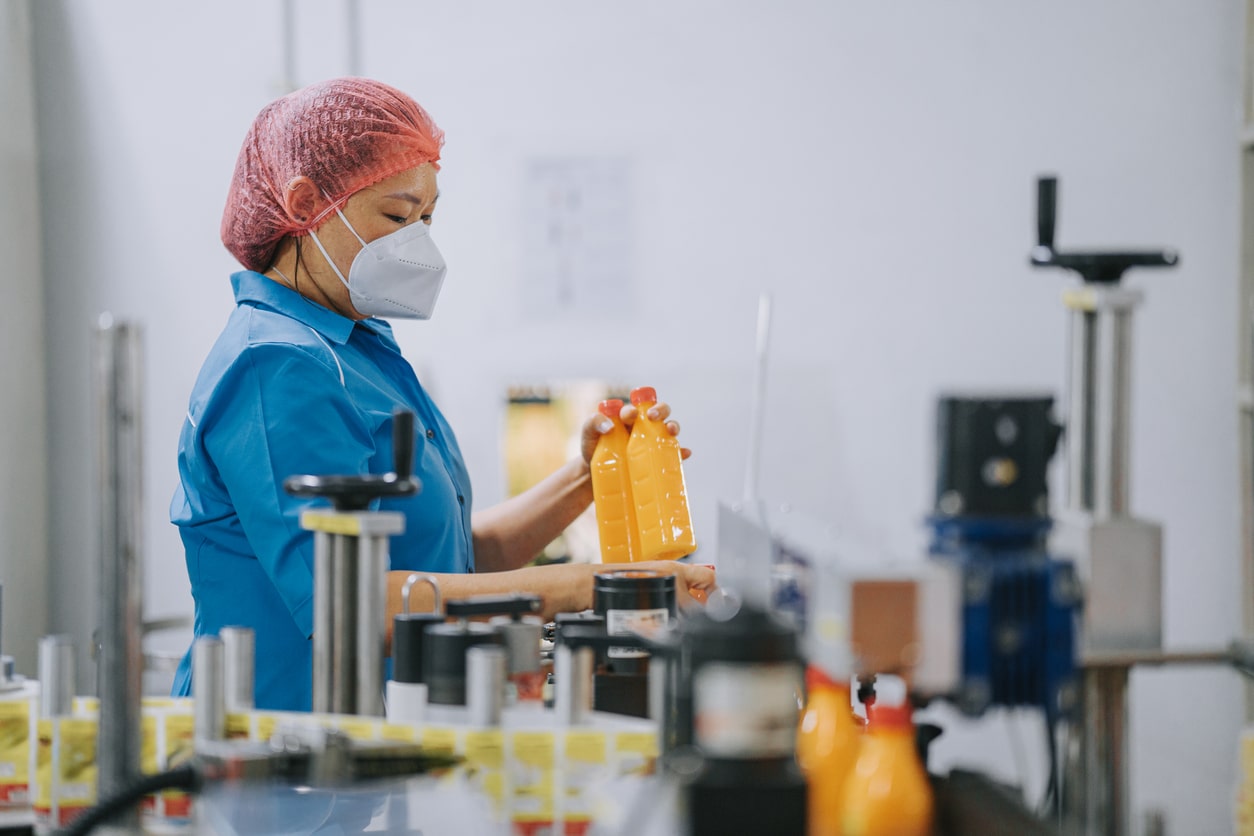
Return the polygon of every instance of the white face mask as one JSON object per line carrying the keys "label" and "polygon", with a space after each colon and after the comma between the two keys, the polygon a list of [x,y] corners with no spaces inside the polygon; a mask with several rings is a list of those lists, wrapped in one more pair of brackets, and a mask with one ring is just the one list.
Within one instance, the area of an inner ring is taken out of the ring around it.
{"label": "white face mask", "polygon": [[348,279],[344,277],[312,230],[310,235],[332,269],[349,291],[353,307],[362,315],[418,319],[425,320],[431,317],[447,268],[444,260],[429,234],[429,226],[420,220],[368,243],[359,236],[338,208],[337,213],[348,229],[363,245],[351,264]]}

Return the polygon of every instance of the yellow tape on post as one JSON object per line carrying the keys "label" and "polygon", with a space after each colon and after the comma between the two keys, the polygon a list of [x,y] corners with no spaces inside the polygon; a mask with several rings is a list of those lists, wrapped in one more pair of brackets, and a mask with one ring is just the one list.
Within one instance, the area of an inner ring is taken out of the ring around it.
{"label": "yellow tape on post", "polygon": [[303,512],[301,516],[301,527],[307,530],[323,532],[333,534],[357,536],[361,536],[361,523],[360,518],[354,515],[337,514],[311,510]]}

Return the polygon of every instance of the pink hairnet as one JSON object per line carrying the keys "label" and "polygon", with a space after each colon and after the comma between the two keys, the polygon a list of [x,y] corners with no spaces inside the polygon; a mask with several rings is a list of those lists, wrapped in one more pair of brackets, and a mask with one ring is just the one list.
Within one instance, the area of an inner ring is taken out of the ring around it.
{"label": "pink hairnet", "polygon": [[[270,103],[257,116],[244,141],[230,187],[221,226],[221,238],[227,249],[248,269],[264,271],[271,265],[278,242],[285,236],[306,234],[354,192],[424,163],[438,164],[444,134],[412,98],[387,84],[363,78],[342,78],[313,84]],[[285,211],[283,196],[290,181],[305,175],[329,198],[332,204],[315,218],[299,223]]]}

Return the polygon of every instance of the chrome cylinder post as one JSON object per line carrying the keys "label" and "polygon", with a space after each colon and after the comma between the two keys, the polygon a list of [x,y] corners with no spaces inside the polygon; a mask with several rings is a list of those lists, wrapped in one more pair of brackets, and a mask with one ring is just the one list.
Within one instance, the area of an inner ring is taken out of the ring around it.
{"label": "chrome cylinder post", "polygon": [[592,705],[592,683],[594,656],[591,648],[581,647],[573,649],[560,643],[556,647],[554,676],[556,680],[555,708],[559,723],[565,726],[575,726],[585,724]]}
{"label": "chrome cylinder post", "polygon": [[138,325],[116,322],[106,313],[100,318],[95,335],[95,381],[98,433],[98,494],[100,503],[99,646],[98,667],[100,714],[98,746],[99,792],[105,798],[130,785],[140,774],[140,722],[142,679],[142,379],[142,333]]}
{"label": "chrome cylinder post", "polygon": [[1083,674],[1083,719],[1076,751],[1068,766],[1063,799],[1067,820],[1071,828],[1088,836],[1126,836],[1130,833],[1129,774],[1127,727],[1128,668],[1121,666],[1088,667]]}
{"label": "chrome cylinder post", "polygon": [[385,712],[383,696],[386,623],[386,574],[389,568],[389,539],[387,535],[361,536],[358,542],[356,589],[357,594],[355,636],[356,669],[354,680],[356,684],[354,712],[364,716],[383,716]]}
{"label": "chrome cylinder post", "polygon": [[333,535],[332,548],[332,618],[331,713],[355,714],[354,700],[356,695],[357,651],[356,637],[357,617],[357,569],[358,543],[357,538],[344,535]]}
{"label": "chrome cylinder post", "polygon": [[1072,307],[1070,321],[1069,360],[1068,364],[1066,445],[1067,459],[1067,503],[1069,511],[1092,511],[1094,498],[1093,474],[1095,375],[1095,350],[1097,318],[1093,312]]}
{"label": "chrome cylinder post", "polygon": [[1067,394],[1067,511],[1086,513],[1103,520],[1129,516],[1131,337],[1132,315],[1143,298],[1139,291],[1086,286],[1067,290],[1063,301],[1071,312]]}
{"label": "chrome cylinder post", "polygon": [[1100,519],[1128,516],[1129,447],[1130,351],[1131,308],[1112,306],[1101,311],[1097,350],[1098,376],[1096,424],[1095,512]]}
{"label": "chrome cylinder post", "polygon": [[330,712],[333,699],[332,691],[333,673],[333,636],[334,632],[332,539],[335,535],[322,531],[315,531],[314,536],[315,565],[314,578],[313,658],[312,663],[312,711],[322,713]]}
{"label": "chrome cylinder post", "polygon": [[226,716],[224,642],[219,637],[203,636],[196,639],[193,645],[192,678],[194,704],[193,709],[193,734],[195,743],[223,740],[225,736],[225,720]]}
{"label": "chrome cylinder post", "polygon": [[254,707],[255,663],[255,635],[252,629],[240,627],[224,627],[218,632],[223,644],[224,660],[224,676],[225,710],[232,714],[251,712]]}
{"label": "chrome cylinder post", "polygon": [[75,686],[75,655],[72,639],[65,635],[50,635],[40,639],[38,650],[38,674],[40,685],[39,716],[45,718],[61,717],[71,715]]}
{"label": "chrome cylinder post", "polygon": [[503,707],[507,664],[507,654],[504,648],[497,646],[470,647],[466,653],[468,719],[472,726],[487,727],[500,725]]}

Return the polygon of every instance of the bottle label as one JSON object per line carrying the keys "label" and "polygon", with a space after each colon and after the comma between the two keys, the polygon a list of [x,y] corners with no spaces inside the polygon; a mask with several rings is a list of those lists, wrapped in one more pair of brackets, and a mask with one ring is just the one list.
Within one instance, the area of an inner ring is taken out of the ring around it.
{"label": "bottle label", "polygon": [[[606,609],[606,627],[608,635],[624,635],[638,633],[644,636],[649,636],[669,625],[669,611],[665,608],[657,609],[627,610]],[[647,651],[634,648],[610,648],[607,652],[608,658],[640,658],[649,656]]]}
{"label": "bottle label", "polygon": [[714,663],[702,666],[694,673],[693,682],[695,743],[711,756],[733,758],[784,757],[795,751],[798,701],[802,680],[800,667],[795,663],[739,664]]}

